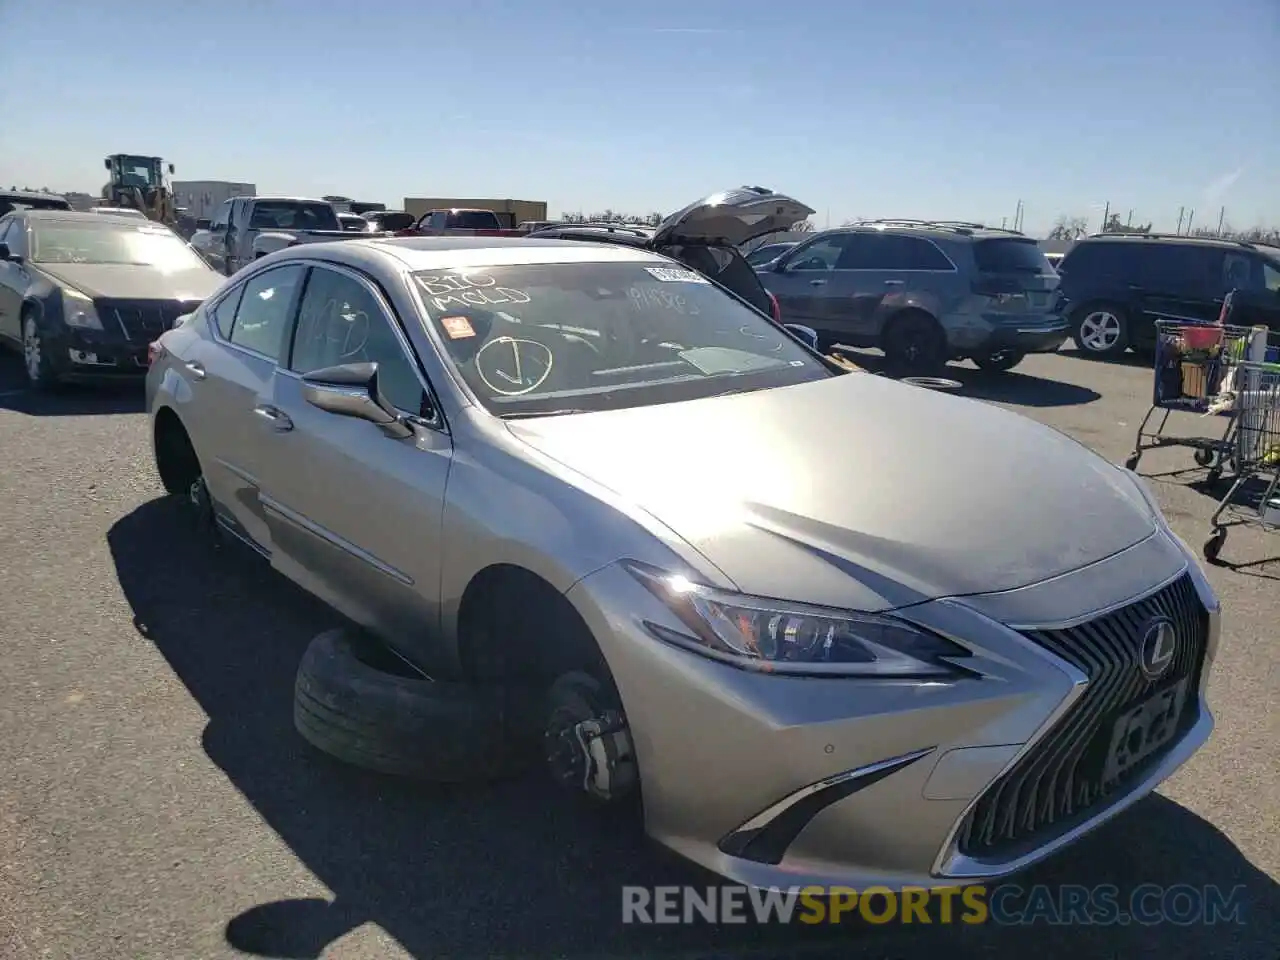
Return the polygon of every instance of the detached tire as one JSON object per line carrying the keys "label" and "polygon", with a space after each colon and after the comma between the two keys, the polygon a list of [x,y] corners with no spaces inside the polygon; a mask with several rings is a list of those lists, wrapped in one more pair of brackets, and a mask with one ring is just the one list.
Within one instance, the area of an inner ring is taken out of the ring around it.
{"label": "detached tire", "polygon": [[425,781],[456,782],[494,779],[520,770],[526,759],[514,747],[511,732],[516,705],[503,688],[435,681],[412,675],[407,665],[402,672],[392,672],[394,655],[342,628],[324,632],[313,638],[299,665],[295,684],[294,723],[300,735],[318,749],[342,761],[378,772]]}

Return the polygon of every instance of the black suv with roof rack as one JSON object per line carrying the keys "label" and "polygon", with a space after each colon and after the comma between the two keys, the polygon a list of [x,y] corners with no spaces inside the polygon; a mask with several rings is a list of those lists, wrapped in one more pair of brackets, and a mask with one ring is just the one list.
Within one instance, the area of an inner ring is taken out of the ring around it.
{"label": "black suv with roof rack", "polygon": [[1232,324],[1248,326],[1259,324],[1280,330],[1280,248],[1243,241],[1172,234],[1103,233],[1077,241],[1059,266],[1065,311],[1071,322],[1072,336],[1080,352],[1096,357],[1115,357],[1131,347],[1141,351],[1154,349],[1156,319],[1214,322],[1220,318],[1226,294],[1234,289]]}
{"label": "black suv with roof rack", "polygon": [[784,318],[817,330],[823,350],[838,343],[853,347],[881,347],[890,365],[906,372],[930,373],[949,360],[972,359],[982,370],[1008,371],[1029,354],[1056,351],[1067,338],[1067,324],[1057,313],[1059,279],[1035,240],[1019,232],[961,221],[881,219],[864,221],[815,234],[770,263],[758,268],[765,287],[779,300]]}

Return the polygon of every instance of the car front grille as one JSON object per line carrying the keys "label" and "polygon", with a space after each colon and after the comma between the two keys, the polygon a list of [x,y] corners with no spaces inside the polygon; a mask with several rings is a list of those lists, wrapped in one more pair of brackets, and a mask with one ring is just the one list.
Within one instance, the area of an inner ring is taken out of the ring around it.
{"label": "car front grille", "polygon": [[[988,861],[1005,861],[1017,858],[1050,841],[1119,799],[1175,746],[1198,716],[1198,685],[1208,643],[1209,620],[1189,573],[1148,597],[1090,621],[1066,629],[1029,632],[1027,636],[1081,671],[1090,679],[1079,699],[1024,756],[986,791],[968,813],[957,835],[957,849],[964,855]],[[1176,734],[1152,755],[1107,783],[1104,774],[1114,723],[1124,712],[1152,695],[1190,678]],[[1145,630],[1153,617],[1168,617],[1174,624],[1178,643],[1172,662],[1158,680],[1149,680],[1138,665]]]}
{"label": "car front grille", "polygon": [[195,309],[196,303],[173,300],[142,300],[100,299],[94,302],[105,329],[114,323],[128,341],[136,343],[148,343],[171,328],[178,317]]}

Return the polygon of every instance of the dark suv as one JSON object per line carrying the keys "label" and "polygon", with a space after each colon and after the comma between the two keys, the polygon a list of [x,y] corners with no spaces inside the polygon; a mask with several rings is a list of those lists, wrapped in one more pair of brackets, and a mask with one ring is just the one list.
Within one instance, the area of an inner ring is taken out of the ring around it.
{"label": "dark suv", "polygon": [[1154,349],[1156,319],[1214,321],[1219,318],[1226,293],[1234,289],[1247,307],[1245,321],[1233,316],[1231,323],[1274,325],[1280,310],[1280,249],[1242,241],[1160,234],[1099,234],[1080,240],[1067,254],[1059,268],[1062,292],[1067,302],[1063,308],[1070,320],[1073,339],[1081,352],[1096,357],[1115,357],[1130,347],[1144,351]]}
{"label": "dark suv", "polygon": [[772,262],[758,268],[765,287],[779,300],[784,319],[816,329],[823,350],[835,344],[883,348],[890,366],[909,372],[932,373],[949,360],[972,359],[981,369],[998,372],[1012,369],[1028,354],[1056,351],[1068,337],[1067,323],[1057,314],[1059,278],[1034,239],[1017,232],[961,222],[893,219],[865,221],[813,235]]}

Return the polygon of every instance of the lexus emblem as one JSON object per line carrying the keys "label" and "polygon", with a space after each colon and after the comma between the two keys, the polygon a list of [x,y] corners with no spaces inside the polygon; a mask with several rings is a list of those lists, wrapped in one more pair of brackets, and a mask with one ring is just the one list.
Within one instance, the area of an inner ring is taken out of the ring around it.
{"label": "lexus emblem", "polygon": [[1145,676],[1152,680],[1158,679],[1166,671],[1173,660],[1176,649],[1176,632],[1173,622],[1166,618],[1160,618],[1149,622],[1143,635],[1139,655],[1140,668]]}

